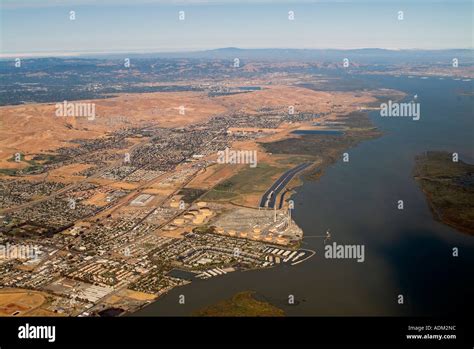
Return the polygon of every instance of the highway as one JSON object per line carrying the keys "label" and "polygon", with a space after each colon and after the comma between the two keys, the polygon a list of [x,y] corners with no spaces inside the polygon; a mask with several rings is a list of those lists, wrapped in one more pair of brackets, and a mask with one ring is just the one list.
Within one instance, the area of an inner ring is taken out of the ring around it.
{"label": "highway", "polygon": [[263,195],[260,203],[260,207],[265,208],[263,207],[274,208],[276,198],[281,190],[285,188],[285,187],[297,173],[305,169],[311,165],[311,163],[303,163],[287,171],[278,178],[272,185]]}

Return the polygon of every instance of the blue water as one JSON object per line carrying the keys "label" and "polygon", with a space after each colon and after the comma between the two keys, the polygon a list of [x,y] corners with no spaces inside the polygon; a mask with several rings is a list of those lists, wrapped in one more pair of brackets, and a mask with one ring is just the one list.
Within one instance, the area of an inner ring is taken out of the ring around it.
{"label": "blue water", "polygon": [[[188,315],[193,311],[227,298],[240,291],[253,290],[283,309],[289,315],[450,315],[471,312],[474,308],[474,237],[463,234],[433,219],[425,197],[412,176],[415,155],[428,150],[443,150],[459,153],[463,160],[474,163],[474,99],[462,92],[472,91],[472,82],[431,79],[378,77],[366,77],[366,86],[392,88],[407,92],[409,101],[416,93],[421,107],[421,117],[418,122],[408,118],[381,118],[376,111],[370,114],[371,119],[385,134],[380,138],[364,142],[349,151],[350,159],[347,163],[340,161],[326,170],[324,175],[316,182],[306,181],[293,198],[295,202],[294,218],[306,235],[302,246],[316,250],[315,257],[294,267],[282,267],[265,270],[232,273],[205,281],[198,281],[184,287],[175,289],[155,303],[140,311],[137,315]],[[365,263],[358,263],[353,260],[324,259],[324,241],[317,236],[324,234],[329,228],[336,243],[365,245]],[[295,296],[298,304],[289,306],[287,300],[290,294]],[[186,295],[186,305],[178,305],[179,294]],[[404,200],[405,209],[401,211],[397,209],[397,200]],[[452,257],[453,246],[459,248],[459,257]],[[405,303],[401,305],[397,303],[397,295],[403,295]]]}

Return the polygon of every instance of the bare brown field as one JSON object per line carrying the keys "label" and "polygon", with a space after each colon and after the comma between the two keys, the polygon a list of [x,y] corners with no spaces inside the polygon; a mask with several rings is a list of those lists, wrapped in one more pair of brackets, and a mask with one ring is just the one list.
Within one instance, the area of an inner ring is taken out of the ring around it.
{"label": "bare brown field", "polygon": [[286,112],[289,106],[294,106],[295,113],[302,112],[329,112],[334,105],[341,105],[345,107],[353,107],[361,103],[368,103],[375,100],[369,93],[360,94],[357,98],[352,92],[330,92],[316,91],[300,87],[275,85],[276,86],[266,86],[265,89],[249,93],[219,97],[220,103],[228,109],[241,111],[252,115],[262,107],[271,108],[280,111]]}
{"label": "bare brown field", "polygon": [[125,297],[132,298],[136,300],[143,301],[152,300],[156,298],[156,296],[155,295],[137,291],[127,289],[120,291],[121,292],[119,293]]}
{"label": "bare brown field", "polygon": [[209,189],[216,185],[220,182],[234,175],[237,170],[236,166],[237,167],[242,168],[244,165],[237,166],[233,165],[217,164],[206,168],[206,170],[194,178],[187,186],[187,188]]}
{"label": "bare brown field", "polygon": [[45,309],[40,309],[46,302],[46,295],[41,292],[20,289],[8,288],[0,290],[0,316],[39,316],[46,312],[46,315],[53,315],[53,313]]}
{"label": "bare brown field", "polygon": [[65,314],[61,314],[45,309],[41,308],[37,308],[28,313],[28,316],[46,317],[53,316],[66,316]]}
{"label": "bare brown field", "polygon": [[107,194],[105,193],[99,192],[88,199],[84,201],[84,203],[90,205],[94,205],[100,207],[106,206],[108,203],[106,200]]}
{"label": "bare brown field", "polygon": [[189,232],[189,228],[187,226],[186,228],[182,227],[172,231],[168,231],[162,230],[157,231],[158,235],[161,236],[173,238],[177,238],[181,239],[184,238],[184,234]]}
{"label": "bare brown field", "polygon": [[[75,139],[90,139],[102,137],[107,133],[124,127],[150,124],[154,124],[166,127],[177,127],[204,120],[215,114],[224,112],[225,108],[221,106],[214,100],[209,99],[205,94],[193,92],[169,92],[165,93],[157,93],[125,95],[109,99],[83,100],[79,103],[96,103],[96,119],[91,121],[86,118],[62,117],[55,115],[55,103],[0,107],[2,118],[0,130],[0,164],[2,168],[19,168],[20,164],[3,161],[19,151],[25,154],[33,154],[50,151],[65,146],[72,146],[68,142]],[[185,106],[185,115],[179,115],[179,106]]]}
{"label": "bare brown field", "polygon": [[142,193],[154,195],[167,196],[173,193],[175,191],[172,189],[165,189],[151,186],[143,190]]}
{"label": "bare brown field", "polygon": [[159,183],[157,183],[143,190],[142,192],[148,194],[156,195],[165,196],[165,197],[170,195],[176,190],[173,188],[166,188],[160,187]]}
{"label": "bare brown field", "polygon": [[[285,111],[291,105],[295,107],[295,112],[328,112],[336,105],[344,106],[343,109],[352,109],[356,104],[373,102],[373,99],[368,92],[357,97],[351,93],[341,92],[324,92],[290,86],[268,86],[262,90],[240,94],[210,98],[203,92],[171,92],[161,93],[127,94],[108,99],[84,100],[80,103],[96,103],[96,119],[91,121],[84,117],[60,117],[55,115],[55,104],[51,103],[0,107],[2,118],[0,122],[0,168],[24,168],[27,164],[5,161],[18,151],[27,156],[40,153],[51,152],[60,147],[71,146],[70,140],[99,138],[104,136],[109,132],[125,127],[151,124],[166,127],[178,127],[206,120],[215,115],[226,112],[243,112],[249,114],[255,114],[263,107],[279,111]],[[179,106],[184,106],[186,115],[180,115]]]}
{"label": "bare brown field", "polygon": [[78,181],[83,180],[86,176],[81,176],[76,174],[93,166],[92,165],[84,164],[72,164],[70,165],[62,166],[62,167],[50,170],[48,173],[48,178],[55,181],[65,183],[69,183]]}
{"label": "bare brown field", "polygon": [[243,206],[250,207],[258,207],[260,202],[261,198],[263,192],[261,193],[254,193],[246,194],[245,196],[241,196],[240,199],[239,201],[238,199],[238,204]]}
{"label": "bare brown field", "polygon": [[[109,182],[108,185],[116,189],[133,190],[137,188],[138,184],[126,182],[114,182],[111,180],[105,180]],[[96,181],[94,178],[94,182]]]}
{"label": "bare brown field", "polygon": [[155,295],[137,291],[127,289],[123,289],[105,299],[104,303],[115,306],[126,305],[131,301],[150,301],[156,299]]}

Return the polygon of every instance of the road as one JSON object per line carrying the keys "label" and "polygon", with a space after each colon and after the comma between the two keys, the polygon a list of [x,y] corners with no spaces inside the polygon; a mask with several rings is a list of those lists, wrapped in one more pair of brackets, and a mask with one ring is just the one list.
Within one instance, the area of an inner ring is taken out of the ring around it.
{"label": "road", "polygon": [[281,190],[285,188],[285,187],[297,173],[305,169],[311,165],[311,163],[303,163],[287,171],[278,178],[272,185],[263,195],[260,202],[260,207],[265,208],[263,207],[274,208],[276,198]]}

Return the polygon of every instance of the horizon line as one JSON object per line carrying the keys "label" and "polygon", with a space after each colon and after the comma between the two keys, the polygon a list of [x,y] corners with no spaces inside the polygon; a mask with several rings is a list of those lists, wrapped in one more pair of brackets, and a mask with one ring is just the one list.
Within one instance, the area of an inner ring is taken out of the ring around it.
{"label": "horizon line", "polygon": [[397,52],[404,51],[439,51],[462,50],[474,50],[474,47],[433,48],[393,48],[371,47],[343,48],[328,47],[322,48],[304,48],[267,47],[255,48],[231,47],[218,47],[216,48],[188,49],[178,49],[148,50],[144,49],[130,50],[89,51],[40,51],[26,52],[4,53],[0,53],[0,59],[17,58],[54,58],[61,57],[65,58],[86,56],[91,55],[107,55],[130,54],[134,55],[141,54],[175,54],[192,53],[207,52],[221,50],[240,50],[244,51],[261,50],[305,50],[309,51],[328,50],[339,51],[362,50],[380,50]]}

